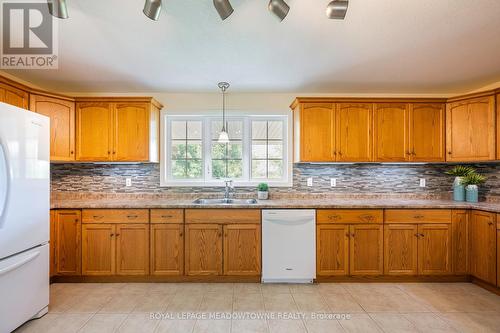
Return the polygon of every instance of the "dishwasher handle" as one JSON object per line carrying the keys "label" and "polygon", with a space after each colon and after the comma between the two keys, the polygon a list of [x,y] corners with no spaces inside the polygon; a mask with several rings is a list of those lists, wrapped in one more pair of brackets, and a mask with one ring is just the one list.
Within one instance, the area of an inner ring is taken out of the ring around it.
{"label": "dishwasher handle", "polygon": [[315,223],[314,217],[297,217],[285,216],[281,216],[279,217],[275,217],[271,218],[266,216],[263,220],[264,223],[268,222],[287,225],[299,225],[309,223]]}

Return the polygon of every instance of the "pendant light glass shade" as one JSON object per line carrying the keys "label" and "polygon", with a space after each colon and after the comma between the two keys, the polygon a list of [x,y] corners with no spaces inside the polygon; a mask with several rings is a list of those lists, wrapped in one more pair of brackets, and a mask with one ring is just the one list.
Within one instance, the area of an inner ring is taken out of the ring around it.
{"label": "pendant light glass shade", "polygon": [[348,0],[332,0],[328,5],[326,11],[327,17],[331,19],[344,19],[346,15],[348,7]]}
{"label": "pendant light glass shade", "polygon": [[49,0],[48,3],[49,12],[52,16],[57,17],[62,19],[66,19],[69,18],[68,12],[67,9],[66,0]]}
{"label": "pendant light glass shade", "polygon": [[144,7],[143,12],[146,16],[152,20],[157,21],[159,18],[161,11],[161,7],[162,5],[161,0],[146,0],[145,3]]}
{"label": "pendant light glass shade", "polygon": [[290,9],[290,8],[287,3],[283,0],[270,0],[268,7],[270,11],[274,14],[282,21],[284,20],[284,19],[287,15]]}
{"label": "pendant light glass shade", "polygon": [[226,90],[230,87],[229,83],[225,82],[220,82],[218,85],[222,92],[222,114],[223,118],[222,121],[223,123],[221,131],[219,135],[218,142],[221,143],[229,143],[229,137],[226,129],[225,108],[225,94]]}
{"label": "pendant light glass shade", "polygon": [[232,6],[229,1],[230,0],[213,0],[213,3],[218,13],[222,20],[224,20],[230,16],[233,12],[234,10]]}

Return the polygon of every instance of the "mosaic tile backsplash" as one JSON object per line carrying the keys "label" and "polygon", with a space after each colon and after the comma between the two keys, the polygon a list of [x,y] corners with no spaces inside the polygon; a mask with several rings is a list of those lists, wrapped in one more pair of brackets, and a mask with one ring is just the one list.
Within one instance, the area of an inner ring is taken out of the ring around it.
{"label": "mosaic tile backsplash", "polygon": [[[346,194],[359,193],[382,194],[408,193],[417,194],[442,194],[451,192],[452,177],[443,174],[452,166],[443,164],[410,165],[374,164],[295,164],[293,171],[293,188],[272,188],[270,193],[331,193]],[[160,168],[158,164],[51,164],[51,184],[53,192],[84,192],[117,193],[207,193],[221,192],[221,188],[213,187],[160,187]],[[488,176],[487,182],[480,187],[481,196],[500,196],[500,163],[474,164],[478,172]],[[237,193],[244,193],[255,192],[255,188],[237,188]],[[419,178],[426,178],[426,188],[419,187]],[[132,178],[132,187],[125,187],[125,178]],[[337,187],[330,187],[330,178],[337,178]],[[308,177],[314,177],[313,187],[306,186]]]}

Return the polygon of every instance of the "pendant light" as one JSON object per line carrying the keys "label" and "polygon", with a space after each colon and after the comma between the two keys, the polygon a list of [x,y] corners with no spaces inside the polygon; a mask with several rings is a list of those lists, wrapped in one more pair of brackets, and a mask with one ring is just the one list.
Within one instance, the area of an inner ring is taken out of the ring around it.
{"label": "pendant light", "polygon": [[326,11],[327,17],[331,19],[338,19],[343,20],[345,17],[347,12],[348,6],[348,0],[332,0],[328,5]]}
{"label": "pendant light", "polygon": [[146,0],[145,3],[143,11],[144,15],[151,19],[152,20],[157,21],[159,18],[161,12],[161,8],[162,4],[161,0]]}
{"label": "pendant light", "polygon": [[226,127],[225,110],[225,94],[226,90],[230,87],[230,84],[226,82],[220,82],[218,85],[222,92],[222,107],[223,123],[221,131],[219,137],[218,142],[221,143],[229,143],[229,138]]}
{"label": "pendant light", "polygon": [[66,0],[49,0],[48,3],[49,12],[52,16],[57,17],[62,19],[66,19],[69,17],[66,2]]}
{"label": "pendant light", "polygon": [[234,10],[229,1],[230,0],[213,0],[214,7],[215,7],[221,19],[224,20],[230,16],[233,12]]}
{"label": "pendant light", "polygon": [[287,3],[283,0],[270,0],[269,4],[268,5],[269,10],[274,14],[281,20],[279,21],[283,21],[287,15],[290,9],[290,8]]}

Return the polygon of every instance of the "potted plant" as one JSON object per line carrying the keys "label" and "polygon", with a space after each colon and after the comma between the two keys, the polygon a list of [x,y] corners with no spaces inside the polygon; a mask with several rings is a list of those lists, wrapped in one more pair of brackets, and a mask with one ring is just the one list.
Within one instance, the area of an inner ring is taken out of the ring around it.
{"label": "potted plant", "polygon": [[461,183],[464,187],[465,185],[466,197],[466,201],[469,202],[478,202],[478,185],[479,185],[485,182],[486,178],[486,177],[480,174],[474,172],[465,176],[461,179]]}
{"label": "potted plant", "polygon": [[267,183],[261,183],[257,185],[258,194],[258,199],[261,200],[267,200],[269,196],[269,187]]}
{"label": "potted plant", "polygon": [[465,201],[465,187],[462,183],[462,178],[468,175],[475,173],[475,169],[469,166],[458,165],[449,170],[444,173],[455,177],[453,185],[453,201]]}

